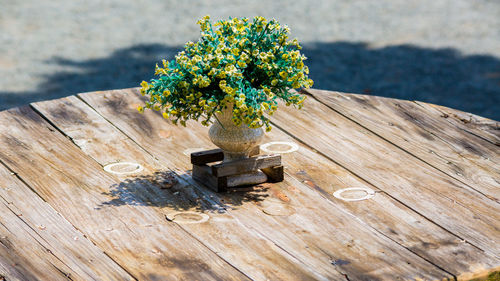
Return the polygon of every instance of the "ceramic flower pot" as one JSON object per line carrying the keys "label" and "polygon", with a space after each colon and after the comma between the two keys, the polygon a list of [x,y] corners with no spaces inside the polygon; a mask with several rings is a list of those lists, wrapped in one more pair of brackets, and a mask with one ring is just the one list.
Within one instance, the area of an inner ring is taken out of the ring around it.
{"label": "ceramic flower pot", "polygon": [[214,144],[223,150],[224,154],[224,158],[223,162],[227,162],[238,159],[247,158],[251,150],[260,143],[264,135],[264,132],[262,128],[251,129],[245,123],[237,127],[232,120],[232,112],[233,108],[231,104],[219,114],[215,115],[217,116],[216,120],[209,130],[209,137]]}

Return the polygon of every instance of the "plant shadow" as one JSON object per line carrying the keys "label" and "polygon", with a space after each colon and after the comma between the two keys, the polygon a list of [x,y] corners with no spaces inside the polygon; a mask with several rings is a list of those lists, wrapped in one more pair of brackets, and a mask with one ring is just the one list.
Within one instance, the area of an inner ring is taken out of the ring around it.
{"label": "plant shadow", "polygon": [[[310,69],[310,76],[315,82],[314,88],[353,93],[375,95],[410,100],[418,100],[441,105],[477,114],[491,119],[500,120],[500,59],[490,55],[464,55],[455,49],[449,48],[434,49],[410,45],[398,45],[376,48],[372,48],[368,43],[338,41],[336,42],[314,42],[304,44],[302,52],[309,58],[306,62]],[[56,98],[78,93],[93,91],[137,87],[142,80],[148,80],[153,77],[154,65],[164,59],[171,60],[182,47],[157,44],[143,44],[117,50],[107,57],[82,61],[66,58],[56,57],[46,63],[56,64],[68,70],[47,75],[44,81],[34,91],[18,93],[0,91],[0,110],[36,101]]]}
{"label": "plant shadow", "polygon": [[136,206],[143,206],[180,211],[217,212],[224,212],[228,209],[235,209],[247,203],[258,204],[266,199],[270,195],[267,194],[268,188],[261,185],[233,189],[226,193],[215,193],[203,185],[193,180],[189,170],[179,175],[171,171],[157,171],[152,174],[139,175],[123,179],[121,182],[110,186],[109,191],[102,193],[110,199],[102,203],[96,208],[99,209],[109,206],[121,206],[125,205]]}

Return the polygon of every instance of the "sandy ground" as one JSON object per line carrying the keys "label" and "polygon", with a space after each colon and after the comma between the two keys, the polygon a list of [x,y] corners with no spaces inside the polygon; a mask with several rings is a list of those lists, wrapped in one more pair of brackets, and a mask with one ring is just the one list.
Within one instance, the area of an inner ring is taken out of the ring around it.
{"label": "sandy ground", "polygon": [[133,87],[152,76],[154,64],[162,58],[171,58],[187,40],[196,40],[199,34],[196,20],[209,13],[213,19],[244,16],[251,17],[258,15],[277,19],[291,27],[293,35],[302,42],[316,88],[426,101],[455,108],[500,120],[500,0],[425,0],[419,1],[397,0],[375,1],[371,0],[289,1],[241,1],[237,0],[191,1],[116,0],[112,1],[87,0],[81,1],[0,0],[0,110],[25,104],[33,101],[50,99],[88,91]]}

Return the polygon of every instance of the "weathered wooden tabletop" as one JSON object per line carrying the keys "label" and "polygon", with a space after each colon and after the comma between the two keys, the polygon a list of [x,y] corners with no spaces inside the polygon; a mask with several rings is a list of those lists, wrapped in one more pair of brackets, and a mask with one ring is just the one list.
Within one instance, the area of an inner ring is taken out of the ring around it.
{"label": "weathered wooden tabletop", "polygon": [[[192,121],[185,129],[168,123],[156,112],[137,113],[136,108],[142,101],[137,89],[111,91],[87,93],[0,112],[0,280],[313,280],[469,280],[500,269],[500,123],[478,116],[424,103],[316,90],[308,91],[309,96],[302,111],[282,106],[273,117],[273,130],[266,135],[264,143],[285,142],[266,146],[272,151],[292,151],[282,154],[286,181],[216,194],[191,179],[190,152],[212,148],[206,128]],[[367,188],[369,192],[347,191],[342,194],[344,199],[368,198],[360,201],[343,200],[334,196],[334,192],[347,188]]]}

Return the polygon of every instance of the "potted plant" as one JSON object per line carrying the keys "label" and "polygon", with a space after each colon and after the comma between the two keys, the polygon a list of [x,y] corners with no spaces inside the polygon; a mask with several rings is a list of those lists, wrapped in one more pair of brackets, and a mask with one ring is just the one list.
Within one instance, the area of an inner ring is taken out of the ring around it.
{"label": "potted plant", "polygon": [[[269,117],[277,108],[280,99],[288,106],[293,105],[301,109],[305,96],[290,89],[312,86],[313,82],[307,75],[309,71],[304,64],[305,57],[300,52],[301,47],[296,39],[288,41],[289,27],[280,25],[275,19],[268,21],[262,17],[255,17],[252,21],[245,18],[231,18],[227,20],[221,20],[212,25],[207,15],[197,22],[201,28],[201,38],[196,42],[186,42],[184,50],[176,55],[175,59],[170,61],[162,60],[162,66],[156,65],[155,74],[158,78],[141,82],[141,95],[147,95],[149,99],[145,104],[145,108],[162,111],[164,118],[169,119],[175,124],[185,125],[187,120],[191,119],[199,121],[206,126],[212,125],[209,131],[210,140],[224,151],[224,161],[247,157],[250,150],[257,145],[263,135],[263,126],[268,132],[271,128]],[[141,105],[139,112],[145,110]]]}

